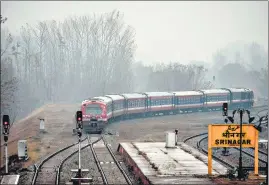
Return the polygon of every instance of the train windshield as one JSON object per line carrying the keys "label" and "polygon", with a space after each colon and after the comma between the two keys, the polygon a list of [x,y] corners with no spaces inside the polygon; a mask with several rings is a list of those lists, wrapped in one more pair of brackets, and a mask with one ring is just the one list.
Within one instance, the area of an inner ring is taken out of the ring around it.
{"label": "train windshield", "polygon": [[96,104],[90,104],[92,105],[87,105],[85,109],[85,111],[86,115],[98,115],[102,114],[102,110],[100,106]]}

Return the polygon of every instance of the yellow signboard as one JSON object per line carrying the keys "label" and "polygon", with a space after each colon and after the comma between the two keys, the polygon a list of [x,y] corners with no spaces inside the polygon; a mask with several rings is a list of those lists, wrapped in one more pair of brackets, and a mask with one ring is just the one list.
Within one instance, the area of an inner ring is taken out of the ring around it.
{"label": "yellow signboard", "polygon": [[[231,125],[225,124],[218,124],[214,125],[211,125],[211,132],[210,130],[211,136],[211,147],[240,147],[240,125],[238,124],[229,124]],[[242,127],[242,146],[243,148],[250,147],[255,147],[256,139],[256,132],[257,130],[255,129],[253,124],[243,124]]]}
{"label": "yellow signboard", "polygon": [[[211,175],[212,173],[212,148],[215,147],[240,147],[240,125],[238,124],[213,124],[208,126],[208,174]],[[258,141],[259,135],[258,137],[259,132],[255,129],[253,124],[243,124],[242,127],[242,148],[254,147],[255,149],[254,171],[255,174],[258,175]]]}

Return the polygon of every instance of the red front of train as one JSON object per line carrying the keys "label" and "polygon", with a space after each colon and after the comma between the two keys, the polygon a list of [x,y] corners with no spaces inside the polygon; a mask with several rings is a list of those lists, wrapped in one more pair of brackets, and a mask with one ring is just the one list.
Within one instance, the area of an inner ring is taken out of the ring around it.
{"label": "red front of train", "polygon": [[108,120],[107,117],[106,104],[103,102],[92,100],[87,100],[83,102],[82,101],[81,112],[82,110],[83,120],[83,130],[88,133],[93,134],[97,134],[101,133],[103,129],[106,125]]}

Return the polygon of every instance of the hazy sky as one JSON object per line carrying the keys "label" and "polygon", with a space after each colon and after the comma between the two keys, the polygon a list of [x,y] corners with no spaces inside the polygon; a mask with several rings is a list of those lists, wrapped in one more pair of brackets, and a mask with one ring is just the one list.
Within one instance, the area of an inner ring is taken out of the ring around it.
{"label": "hazy sky", "polygon": [[20,1],[5,1],[1,3],[1,13],[4,17],[8,17],[8,20],[3,27],[8,27],[13,33],[19,30],[24,23],[34,24],[38,21],[55,19],[60,21],[69,16],[74,15],[85,15],[93,13],[102,13],[109,12],[116,9],[124,13],[124,18],[125,22],[135,28],[136,34],[136,43],[138,47],[135,56],[137,60],[141,60],[147,63],[160,62],[179,61],[185,63],[190,60],[201,60],[211,62],[212,53],[221,48],[226,46],[229,42],[242,41],[249,42],[256,41],[262,45],[268,50],[268,2],[252,2],[248,1],[244,2],[240,1],[235,2],[227,1],[217,2],[195,1],[191,2],[175,1],[167,2],[163,1],[155,2],[146,1],[130,2],[123,1],[101,2],[89,2],[85,1],[77,2],[62,1],[56,2],[50,1],[30,2]]}

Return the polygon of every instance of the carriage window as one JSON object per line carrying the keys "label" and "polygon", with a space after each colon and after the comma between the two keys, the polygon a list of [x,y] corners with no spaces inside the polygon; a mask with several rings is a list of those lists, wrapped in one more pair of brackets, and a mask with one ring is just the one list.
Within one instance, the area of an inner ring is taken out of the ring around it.
{"label": "carriage window", "polygon": [[172,104],[172,98],[168,98],[167,104]]}
{"label": "carriage window", "polygon": [[138,100],[138,107],[141,107],[141,100]]}
{"label": "carriage window", "polygon": [[131,108],[133,107],[133,103],[130,99],[128,102],[128,107]]}

